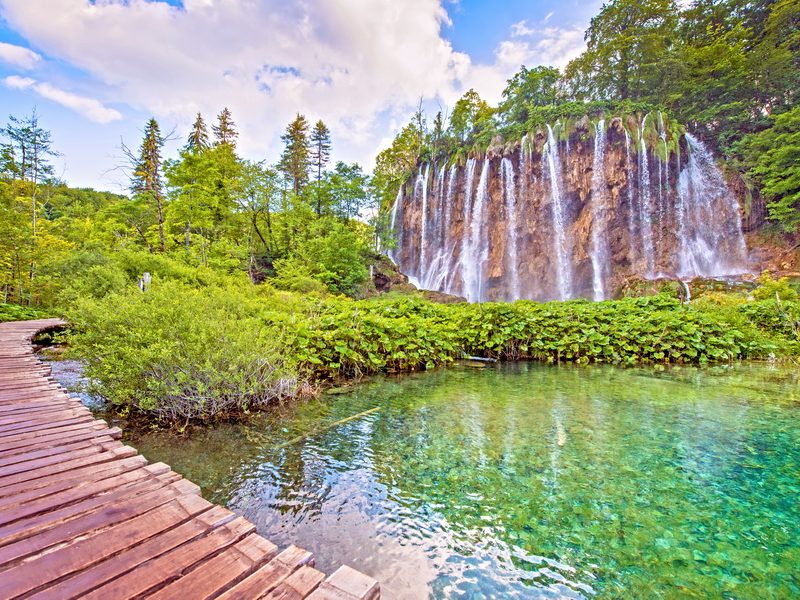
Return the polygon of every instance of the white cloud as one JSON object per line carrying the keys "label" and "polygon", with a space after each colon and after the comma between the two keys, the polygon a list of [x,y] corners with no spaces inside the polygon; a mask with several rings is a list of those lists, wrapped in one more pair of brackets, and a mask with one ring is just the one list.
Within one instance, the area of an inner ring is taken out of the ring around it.
{"label": "white cloud", "polygon": [[534,33],[536,31],[529,27],[528,27],[526,19],[513,24],[512,23],[511,30],[511,37],[520,37],[527,36]]}
{"label": "white cloud", "polygon": [[[523,22],[516,25],[528,35],[524,41],[515,38],[497,46],[494,64],[476,65],[467,54],[455,51],[440,30],[449,20],[440,0],[311,0],[296,3],[279,0],[184,0],[183,9],[145,0],[106,0],[94,3],[72,0],[0,0],[0,13],[8,25],[45,52],[88,73],[103,96],[166,120],[165,127],[187,128],[197,110],[210,120],[224,106],[229,106],[240,129],[240,147],[245,155],[274,157],[279,149],[279,135],[298,110],[311,119],[322,118],[333,130],[336,158],[369,162],[391,119],[404,120],[421,96],[450,106],[470,86],[491,101],[497,101],[507,79],[523,64],[566,64],[559,53],[574,54],[576,40],[570,30],[533,30]],[[41,18],[46,14],[59,14],[59,19]],[[97,103],[95,110],[110,110]]]}
{"label": "white cloud", "polygon": [[41,56],[37,53],[27,48],[3,42],[0,42],[0,61],[4,62],[18,68],[25,70],[29,70],[35,67],[41,60]]}
{"label": "white cloud", "polygon": [[104,124],[121,119],[122,115],[119,111],[106,107],[96,99],[72,93],[58,88],[47,82],[40,82],[31,78],[13,75],[7,77],[3,80],[6,86],[15,89],[23,90],[30,89],[42,97],[57,103],[70,109],[97,123]]}

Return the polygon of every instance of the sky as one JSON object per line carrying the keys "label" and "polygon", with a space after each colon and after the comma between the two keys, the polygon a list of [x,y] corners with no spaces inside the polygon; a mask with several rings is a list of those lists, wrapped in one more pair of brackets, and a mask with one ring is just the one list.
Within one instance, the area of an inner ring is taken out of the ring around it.
{"label": "sky", "polygon": [[122,192],[127,186],[120,146],[139,147],[145,122],[153,115],[173,138],[164,149],[167,156],[175,156],[199,110],[210,124],[223,107],[229,107],[240,132],[238,152],[247,159],[276,161],[281,151],[280,135],[299,111],[313,123],[320,118],[331,128],[334,161],[358,162],[371,171],[376,154],[390,144],[397,130],[407,122],[421,98],[430,116],[440,108],[446,112],[471,87],[492,104],[499,102],[506,80],[523,66],[563,66],[583,50],[583,32],[602,0],[506,0],[502,2],[470,0],[75,0],[0,0],[0,125],[8,115],[23,116],[36,109],[43,127],[51,131],[55,149],[61,154],[53,160],[58,175],[71,185]]}

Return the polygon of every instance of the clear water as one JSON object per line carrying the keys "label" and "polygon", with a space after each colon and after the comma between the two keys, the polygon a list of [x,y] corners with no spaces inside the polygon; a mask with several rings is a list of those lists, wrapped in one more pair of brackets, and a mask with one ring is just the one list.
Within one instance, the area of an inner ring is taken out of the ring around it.
{"label": "clear water", "polygon": [[224,425],[181,438],[156,432],[138,434],[129,439],[149,460],[166,462],[201,486],[207,498],[234,508],[257,524],[261,533],[280,544],[296,543],[316,553],[318,567],[328,572],[345,562],[381,580],[385,598],[787,598],[800,596],[800,377],[795,371],[760,364],[708,369],[628,369],[514,364],[480,369],[461,367],[369,383],[352,392],[285,408],[277,415],[259,416],[246,425]]}

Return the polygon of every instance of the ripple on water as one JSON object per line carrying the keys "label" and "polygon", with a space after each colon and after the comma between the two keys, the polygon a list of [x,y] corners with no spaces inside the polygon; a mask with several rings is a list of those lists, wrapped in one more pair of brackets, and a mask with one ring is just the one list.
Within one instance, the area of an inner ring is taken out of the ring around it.
{"label": "ripple on water", "polygon": [[[386,598],[501,598],[662,597],[673,593],[709,597],[797,597],[800,593],[796,564],[800,564],[800,427],[798,374],[764,365],[709,368],[640,369],[559,367],[524,364],[474,370],[451,369],[369,383],[352,394],[301,404],[243,425],[223,425],[178,442],[155,432],[139,435],[132,441],[150,460],[163,460],[201,485],[213,500],[223,502],[250,518],[263,534],[281,544],[296,543],[316,553],[318,566],[327,572],[345,562],[381,580]],[[332,427],[340,420],[377,407],[377,411]]]}

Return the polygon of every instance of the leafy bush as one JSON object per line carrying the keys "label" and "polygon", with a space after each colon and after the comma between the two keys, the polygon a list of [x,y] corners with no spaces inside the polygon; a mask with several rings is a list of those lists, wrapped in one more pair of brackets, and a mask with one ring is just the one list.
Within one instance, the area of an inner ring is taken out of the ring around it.
{"label": "leafy bush", "polygon": [[26,320],[30,320],[46,318],[52,316],[45,312],[39,309],[30,307],[25,307],[13,304],[0,303],[0,322],[4,322]]}
{"label": "leafy bush", "polygon": [[800,308],[795,302],[746,302],[743,297],[713,295],[686,306],[668,294],[594,303],[588,301],[435,304],[417,296],[355,300],[318,295],[310,297],[249,285],[191,288],[176,282],[155,282],[148,293],[133,291],[80,301],[74,319],[78,330],[71,341],[75,352],[89,362],[87,371],[100,395],[117,407],[150,413],[171,421],[235,415],[293,394],[306,383],[383,372],[401,372],[431,368],[467,355],[507,360],[527,359],[551,362],[636,364],[647,363],[701,363],[799,353]]}
{"label": "leafy bush", "polygon": [[136,289],[99,300],[87,299],[78,303],[72,318],[74,329],[71,339],[73,350],[87,362],[86,374],[92,382],[92,391],[118,409],[145,412],[173,422],[229,416],[278,401],[297,392],[298,378],[291,361],[287,359],[272,331],[263,327],[258,315],[260,307],[259,295],[232,287],[200,290],[171,282],[155,285],[145,294]]}
{"label": "leafy bush", "polygon": [[757,300],[775,299],[784,300],[791,300],[793,301],[798,299],[798,292],[791,287],[788,277],[783,277],[776,280],[771,277],[768,272],[764,272],[759,278],[759,286],[752,291],[753,297]]}

